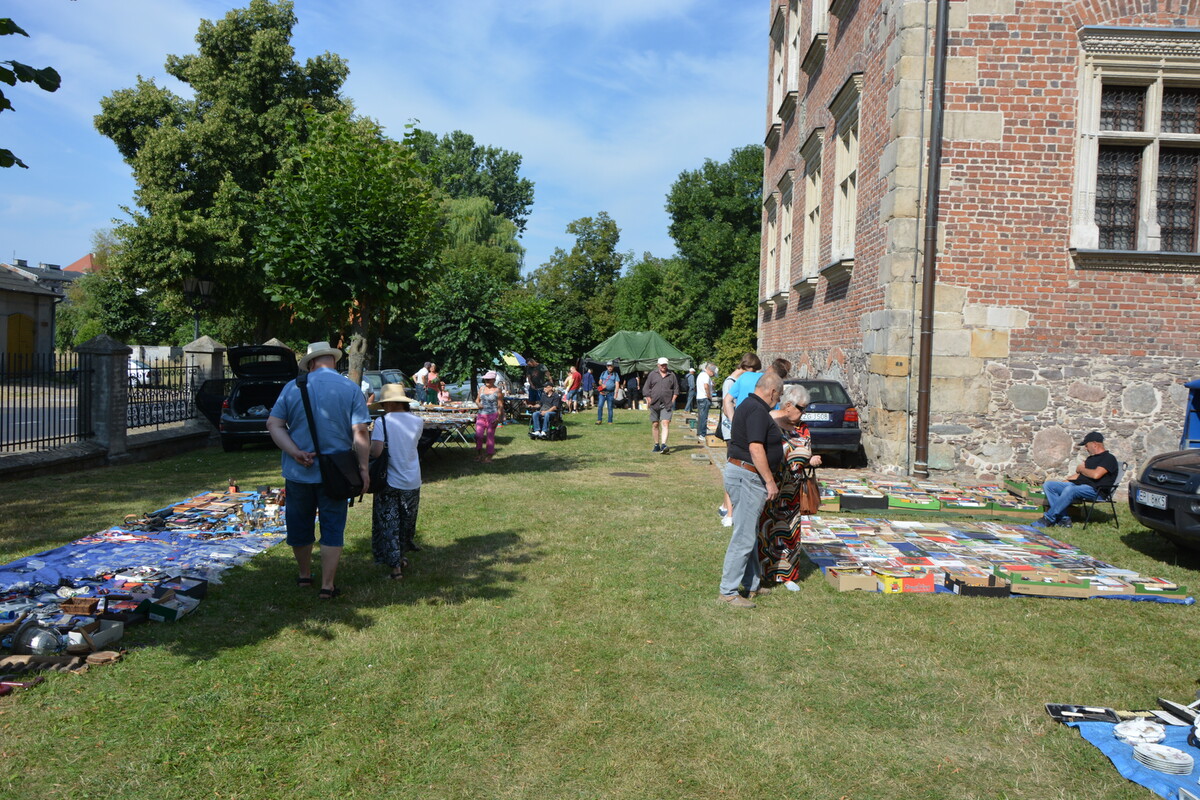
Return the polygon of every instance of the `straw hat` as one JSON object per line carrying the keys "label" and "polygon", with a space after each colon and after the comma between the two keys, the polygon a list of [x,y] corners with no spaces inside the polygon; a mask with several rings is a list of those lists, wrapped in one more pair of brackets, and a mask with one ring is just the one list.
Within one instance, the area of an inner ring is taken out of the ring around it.
{"label": "straw hat", "polygon": [[330,355],[339,360],[343,357],[343,353],[340,349],[332,347],[327,341],[313,342],[308,345],[306,354],[299,361],[299,368],[302,372],[306,370],[310,361],[323,356]]}
{"label": "straw hat", "polygon": [[413,398],[408,396],[402,384],[390,383],[384,385],[376,402],[369,405],[372,410],[381,410],[386,403],[403,403],[410,404],[417,401]]}

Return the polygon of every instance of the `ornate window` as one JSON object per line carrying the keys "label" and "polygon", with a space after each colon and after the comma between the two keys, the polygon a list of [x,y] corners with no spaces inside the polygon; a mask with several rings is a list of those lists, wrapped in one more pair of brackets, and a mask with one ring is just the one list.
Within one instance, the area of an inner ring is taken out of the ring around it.
{"label": "ornate window", "polygon": [[1200,270],[1200,46],[1200,33],[1192,29],[1086,28],[1081,33],[1084,65],[1079,118],[1079,148],[1071,244],[1076,267],[1145,270]]}
{"label": "ornate window", "polygon": [[778,199],[777,194],[773,193],[764,202],[765,222],[764,249],[765,259],[760,285],[760,303],[766,303],[770,300],[775,290],[774,282],[776,277],[778,265]]}
{"label": "ornate window", "polygon": [[779,218],[780,242],[772,295],[778,299],[786,298],[790,284],[792,256],[793,224],[793,188],[792,171],[788,170],[784,175],[779,184],[780,209]]}

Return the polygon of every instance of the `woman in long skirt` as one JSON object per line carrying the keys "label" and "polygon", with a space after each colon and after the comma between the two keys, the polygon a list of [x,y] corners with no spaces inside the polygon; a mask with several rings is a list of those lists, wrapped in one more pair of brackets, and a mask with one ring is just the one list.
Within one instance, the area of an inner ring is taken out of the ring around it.
{"label": "woman in long skirt", "polygon": [[401,384],[388,384],[383,387],[380,399],[372,408],[382,408],[386,413],[376,421],[372,435],[371,456],[378,457],[386,446],[388,458],[387,488],[376,487],[373,504],[372,527],[372,546],[375,562],[390,568],[389,577],[394,580],[400,579],[407,564],[406,551],[419,549],[414,542],[420,497],[421,475],[417,444],[423,432],[424,420],[409,411],[413,399],[407,396]]}
{"label": "woman in long skirt", "polygon": [[809,401],[808,391],[802,386],[790,383],[785,388],[780,400],[780,411],[773,414],[783,434],[784,457],[777,480],[779,492],[775,500],[765,505],[759,520],[758,537],[758,554],[760,561],[763,586],[797,580],[801,561],[800,544],[800,528],[795,519],[799,509],[800,496],[798,476],[806,466],[821,466],[821,456],[812,454],[810,429],[802,420],[803,412]]}

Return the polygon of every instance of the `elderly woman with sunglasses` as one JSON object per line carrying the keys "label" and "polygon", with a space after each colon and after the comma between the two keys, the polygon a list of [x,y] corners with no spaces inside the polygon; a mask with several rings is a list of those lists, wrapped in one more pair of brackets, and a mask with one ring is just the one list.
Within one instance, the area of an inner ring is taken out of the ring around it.
{"label": "elderly woman with sunglasses", "polygon": [[810,430],[802,418],[804,410],[809,403],[809,394],[803,386],[796,384],[786,384],[782,392],[779,409],[771,414],[782,432],[784,456],[777,479],[779,493],[775,500],[767,503],[760,517],[758,532],[758,551],[764,588],[773,583],[792,582],[798,577],[800,557],[799,537],[800,529],[792,524],[799,509],[801,494],[801,475],[807,468],[821,466],[821,456],[812,454]]}

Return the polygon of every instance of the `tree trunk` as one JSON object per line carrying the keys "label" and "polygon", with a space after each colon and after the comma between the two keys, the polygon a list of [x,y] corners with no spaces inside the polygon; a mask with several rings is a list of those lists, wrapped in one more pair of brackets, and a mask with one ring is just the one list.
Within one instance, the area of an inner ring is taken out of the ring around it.
{"label": "tree trunk", "polygon": [[367,341],[360,325],[355,324],[352,329],[351,341],[346,350],[349,361],[348,368],[348,377],[357,385],[361,385],[362,378],[365,365],[367,346]]}

